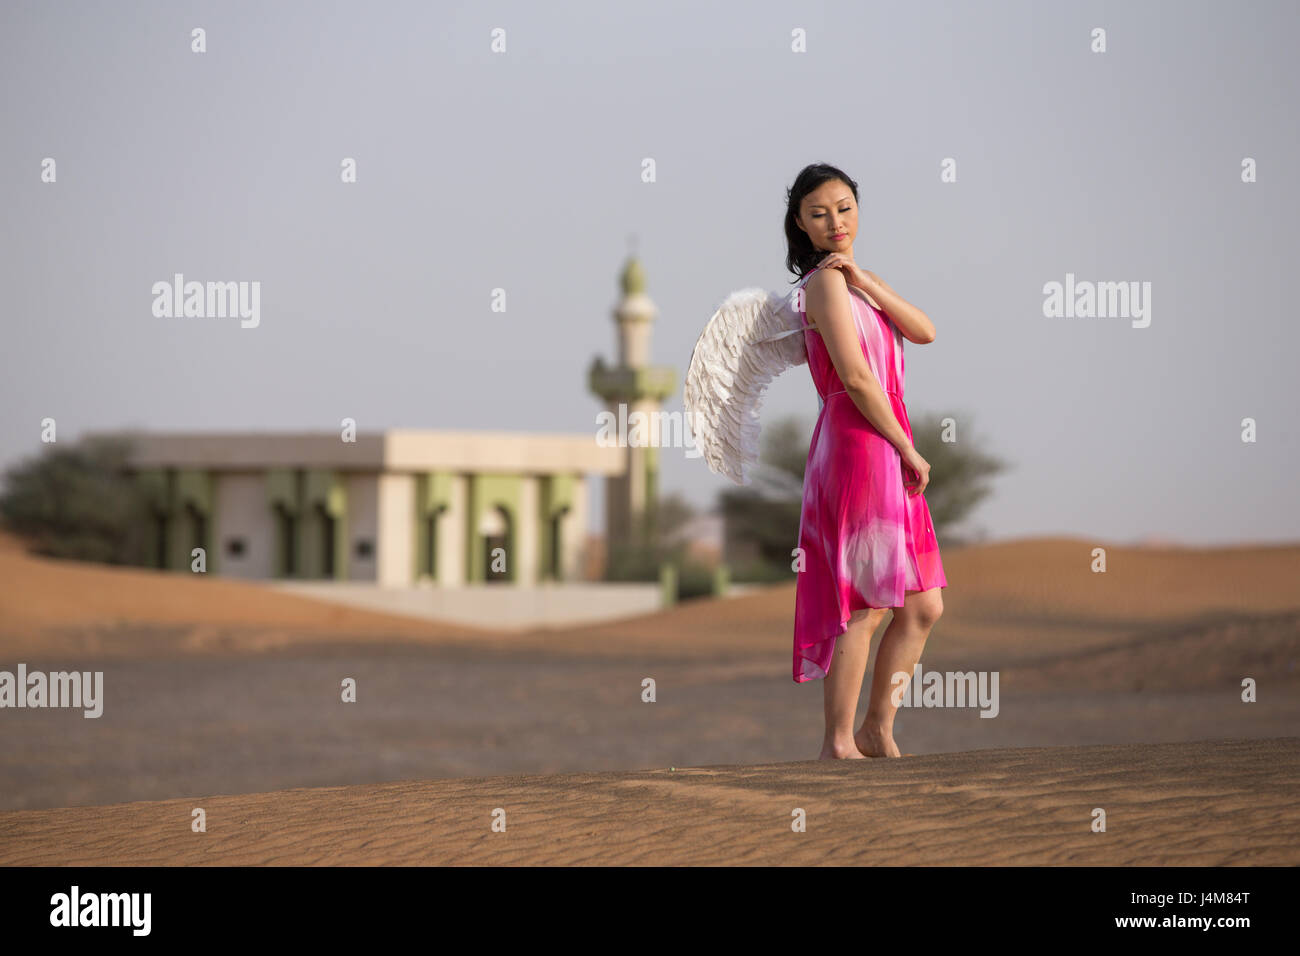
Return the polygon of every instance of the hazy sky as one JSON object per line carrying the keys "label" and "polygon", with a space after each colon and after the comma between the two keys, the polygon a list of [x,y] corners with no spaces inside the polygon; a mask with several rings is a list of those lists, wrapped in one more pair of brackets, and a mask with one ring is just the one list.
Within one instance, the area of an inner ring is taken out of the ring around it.
{"label": "hazy sky", "polygon": [[[607,3],[4,2],[0,7],[0,274],[5,302],[0,466],[38,451],[41,418],[56,418],[61,439],[114,428],[332,430],[352,416],[362,430],[413,427],[594,433],[600,404],[585,385],[592,356],[614,357],[616,284],[633,233],[658,309],[653,359],[677,367],[679,388],[696,337],[721,298],[742,286],[785,288],[784,192],[805,163],[832,162],[858,180],[862,210],[855,257],[932,317],[938,340],[907,348],[907,404],[914,423],[927,412],[954,416],[959,436],[1011,462],[971,522],[994,539],[1063,533],[1126,541],[1152,537],[1199,543],[1298,538],[1297,319],[1291,297],[1300,210],[1296,55],[1300,5],[1292,2]],[[260,325],[243,329],[238,318],[156,318],[152,285],[179,272],[196,281],[260,281]],[[1045,318],[1044,285],[1075,281],[1150,283],[1150,326],[1122,317]],[[678,449],[664,452],[663,487],[706,507],[729,483]],[[819,405],[806,367],[795,368],[770,388],[763,420],[802,413],[810,430]],[[207,53],[190,52],[193,28],[206,30]],[[507,312],[491,311],[491,289],[507,290]],[[339,181],[346,157],[357,160],[357,183]],[[1242,443],[1243,418],[1257,420],[1257,442]],[[657,182],[641,182],[642,158],[655,159]],[[493,28],[505,30],[506,53],[491,52]],[[1091,52],[1093,29],[1105,29],[1106,53]],[[44,159],[56,161],[57,183],[41,182]],[[1242,182],[1244,158],[1256,162],[1258,182]],[[806,31],[807,52],[791,52],[794,30]],[[940,179],[950,157],[958,180]]]}

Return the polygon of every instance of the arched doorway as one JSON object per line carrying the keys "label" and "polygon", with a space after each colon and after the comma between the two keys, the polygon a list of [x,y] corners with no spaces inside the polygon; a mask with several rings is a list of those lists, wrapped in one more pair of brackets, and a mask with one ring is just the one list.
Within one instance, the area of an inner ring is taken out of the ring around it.
{"label": "arched doorway", "polygon": [[198,547],[204,550],[205,567],[208,558],[207,551],[207,516],[197,509],[192,502],[187,502],[185,508],[187,532],[187,544],[184,556],[185,568],[189,568],[193,560],[193,550]]}
{"label": "arched doorway", "polygon": [[549,538],[550,542],[550,553],[548,557],[549,572],[553,580],[558,582],[564,580],[564,564],[563,531],[565,519],[570,509],[566,507],[553,514],[550,520]]}
{"label": "arched doorway", "polygon": [[297,571],[296,539],[297,535],[296,518],[285,506],[282,502],[277,502],[275,506],[279,567],[275,570],[280,577],[294,577]]}
{"label": "arched doorway", "polygon": [[320,556],[320,566],[322,570],[322,576],[326,578],[334,578],[336,569],[335,554],[337,527],[337,520],[328,512],[323,504],[318,502],[315,507],[316,517],[320,528],[319,545],[321,549]]}
{"label": "arched doorway", "polygon": [[513,580],[514,556],[510,554],[512,536],[510,516],[504,508],[497,506],[485,509],[478,530],[484,541],[484,555],[483,580],[487,582],[505,582]]}

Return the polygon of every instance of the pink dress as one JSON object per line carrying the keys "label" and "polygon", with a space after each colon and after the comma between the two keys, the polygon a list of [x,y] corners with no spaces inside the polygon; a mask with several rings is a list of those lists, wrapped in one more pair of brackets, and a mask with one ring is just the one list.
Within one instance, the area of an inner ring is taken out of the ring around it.
{"label": "pink dress", "polygon": [[[947,586],[928,506],[922,494],[907,494],[900,453],[862,414],[845,389],[816,327],[808,324],[806,312],[801,309],[809,369],[822,404],[812,435],[804,477],[799,542],[804,565],[797,575],[793,651],[793,680],[800,683],[828,675],[838,636],[846,631],[852,612],[862,609],[902,607],[905,593]],[[860,342],[872,372],[887,394],[899,423],[911,440],[912,433],[903,399],[905,370],[902,333],[852,285],[849,290]]]}

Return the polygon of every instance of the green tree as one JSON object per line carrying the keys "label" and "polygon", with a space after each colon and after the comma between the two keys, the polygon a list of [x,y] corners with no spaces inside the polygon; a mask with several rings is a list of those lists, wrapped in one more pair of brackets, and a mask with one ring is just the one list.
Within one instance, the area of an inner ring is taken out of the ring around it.
{"label": "green tree", "polygon": [[0,493],[0,513],[7,527],[25,540],[36,553],[68,559],[138,565],[147,563],[151,523],[148,502],[129,473],[130,438],[110,436],[84,439],[68,447],[56,444],[6,470],[4,491]]}
{"label": "green tree", "polygon": [[803,483],[811,425],[799,417],[787,417],[763,426],[759,464],[750,471],[751,484],[720,492],[720,505],[724,518],[727,556],[732,580],[757,583],[792,579],[792,551],[798,546]]}
{"label": "green tree", "polygon": [[689,542],[680,538],[679,533],[685,524],[696,516],[696,511],[678,492],[658,499],[648,538],[643,541],[607,541],[606,579],[616,581],[655,581],[659,579],[661,564],[668,563],[677,567],[679,599],[685,599],[712,594],[713,569],[688,555]]}
{"label": "green tree", "polygon": [[[966,543],[955,530],[992,491],[992,477],[1010,468],[1008,463],[981,449],[979,441],[971,436],[972,416],[944,416],[927,414],[913,421],[913,438],[916,449],[931,466],[931,479],[924,493],[931,515],[936,534],[942,541],[952,545]],[[943,420],[950,417],[959,421],[958,441],[943,442]]]}
{"label": "green tree", "polygon": [[[720,495],[729,553],[737,566],[732,569],[733,581],[782,580],[792,578],[792,551],[798,544],[803,482],[813,423],[793,415],[764,426],[760,465],[752,471],[752,486],[726,490]],[[943,442],[943,416],[923,415],[912,422],[915,448],[931,465],[930,481],[924,493],[938,538],[951,545],[965,543],[954,530],[991,491],[990,478],[1007,467],[1005,463],[980,449],[970,438],[956,442]],[[963,417],[964,434],[970,434],[970,420]]]}

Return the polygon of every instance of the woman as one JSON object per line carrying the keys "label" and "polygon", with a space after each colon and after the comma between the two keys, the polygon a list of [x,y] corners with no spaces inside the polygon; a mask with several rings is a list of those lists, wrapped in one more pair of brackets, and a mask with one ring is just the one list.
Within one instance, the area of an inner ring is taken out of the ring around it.
{"label": "woman", "polygon": [[[935,341],[935,330],[928,317],[875,275],[854,262],[853,245],[858,229],[857,184],[836,167],[817,163],[802,170],[789,191],[785,228],[788,246],[787,267],[804,281],[803,318],[809,370],[823,404],[812,435],[804,481],[799,541],[794,637],[794,681],[824,679],[826,727],[821,759],[902,756],[893,738],[895,674],[910,681],[931,628],[943,612],[941,590],[947,584],[924,492],[931,467],[915,450],[904,403],[903,337],[919,345]],[[878,646],[866,719],[855,733],[853,725],[873,633],[890,607],[894,615]]]}

